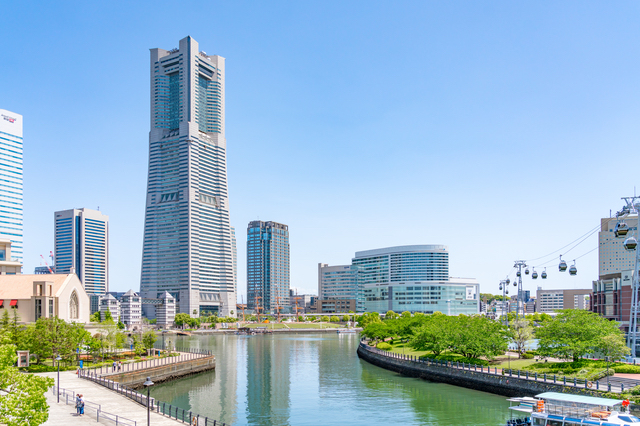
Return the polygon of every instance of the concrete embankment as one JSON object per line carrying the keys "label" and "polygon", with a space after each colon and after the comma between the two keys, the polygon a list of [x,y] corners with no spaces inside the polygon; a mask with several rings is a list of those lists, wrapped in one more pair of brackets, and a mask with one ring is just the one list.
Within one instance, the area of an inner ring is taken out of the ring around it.
{"label": "concrete embankment", "polygon": [[170,363],[165,365],[151,366],[141,369],[117,373],[105,374],[100,376],[134,389],[142,388],[147,377],[150,377],[153,382],[158,383],[210,370],[215,369],[215,356],[209,355],[174,363]]}
{"label": "concrete embankment", "polygon": [[491,373],[487,373],[487,366],[482,373],[474,369],[454,368],[422,360],[412,359],[398,355],[397,357],[361,343],[358,348],[357,353],[360,358],[372,364],[407,376],[420,378],[436,382],[440,382],[511,397],[516,396],[533,396],[545,392],[557,392],[601,396],[601,393],[588,389],[560,384],[556,384],[543,381],[521,378],[514,376]]}

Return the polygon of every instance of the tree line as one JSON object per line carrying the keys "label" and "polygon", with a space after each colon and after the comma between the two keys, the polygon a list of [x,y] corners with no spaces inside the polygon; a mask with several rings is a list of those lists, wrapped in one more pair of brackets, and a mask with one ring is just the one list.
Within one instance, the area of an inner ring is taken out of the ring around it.
{"label": "tree line", "polygon": [[384,320],[376,313],[365,313],[359,319],[359,326],[363,327],[362,336],[377,342],[396,339],[401,339],[415,350],[431,352],[435,357],[445,353],[458,354],[466,358],[484,359],[489,360],[505,353],[510,343],[515,344],[516,350],[520,355],[525,354],[528,343],[538,338],[537,354],[543,357],[553,357],[575,361],[587,355],[593,355],[618,359],[628,354],[629,350],[625,344],[624,336],[617,322],[609,320],[589,311],[568,309],[558,311],[556,316],[540,314],[511,319],[508,323],[493,320],[481,315],[469,315],[448,316],[438,312],[429,315],[405,312],[399,315],[391,311],[386,313]]}

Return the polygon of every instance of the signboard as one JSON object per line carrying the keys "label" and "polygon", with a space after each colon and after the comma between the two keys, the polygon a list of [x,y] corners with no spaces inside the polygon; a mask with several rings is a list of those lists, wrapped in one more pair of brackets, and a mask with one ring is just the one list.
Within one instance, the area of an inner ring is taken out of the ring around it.
{"label": "signboard", "polygon": [[466,300],[476,300],[476,287],[474,286],[467,286],[466,289]]}

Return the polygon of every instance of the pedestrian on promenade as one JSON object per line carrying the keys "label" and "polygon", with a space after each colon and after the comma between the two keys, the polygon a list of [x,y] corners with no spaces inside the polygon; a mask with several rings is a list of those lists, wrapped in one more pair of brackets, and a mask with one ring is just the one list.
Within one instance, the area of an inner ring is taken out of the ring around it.
{"label": "pedestrian on promenade", "polygon": [[80,416],[84,416],[84,412],[85,402],[82,394],[80,394],[79,397],[79,406]]}
{"label": "pedestrian on promenade", "polygon": [[122,367],[122,363],[120,360],[118,363],[118,372],[120,372]]}
{"label": "pedestrian on promenade", "polygon": [[115,372],[116,370],[117,362],[115,361],[113,361],[112,368],[112,372]]}
{"label": "pedestrian on promenade", "polygon": [[79,417],[80,413],[80,408],[81,396],[82,395],[78,394],[76,396],[76,406],[77,414]]}

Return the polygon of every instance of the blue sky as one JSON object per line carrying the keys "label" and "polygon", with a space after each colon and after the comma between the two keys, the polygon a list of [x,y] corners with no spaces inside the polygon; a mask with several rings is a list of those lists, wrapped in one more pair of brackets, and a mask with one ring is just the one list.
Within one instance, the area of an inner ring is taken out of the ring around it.
{"label": "blue sky", "polygon": [[[638,155],[640,5],[636,2],[507,2],[348,1],[32,2],[1,3],[0,107],[24,114],[25,172],[25,272],[30,272],[53,247],[53,211],[77,207],[98,208],[110,217],[111,290],[139,289],[143,221],[148,159],[150,48],[174,48],[180,39],[190,34],[205,52],[226,57],[226,120],[231,219],[238,235],[239,294],[246,293],[246,226],[251,219],[272,220],[287,224],[291,234],[291,285],[303,292],[316,292],[318,263],[348,264],[356,251],[406,244],[448,244],[451,276],[478,278],[483,292],[498,292],[497,283],[509,273],[514,260],[535,258],[557,250],[599,225],[599,219],[622,207],[620,197],[632,195],[637,183],[629,173]],[[577,260],[578,276],[570,278],[557,272],[556,262],[549,263],[550,280],[524,283],[528,290],[541,283],[550,288],[587,288],[597,276],[597,250]],[[597,247],[596,234],[564,257],[569,261]]]}

